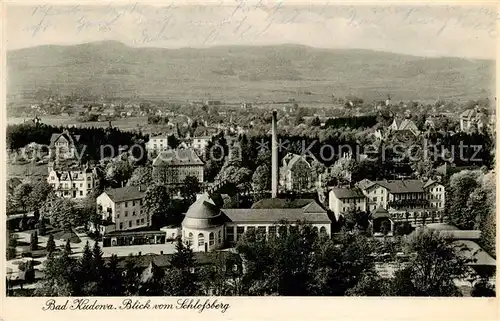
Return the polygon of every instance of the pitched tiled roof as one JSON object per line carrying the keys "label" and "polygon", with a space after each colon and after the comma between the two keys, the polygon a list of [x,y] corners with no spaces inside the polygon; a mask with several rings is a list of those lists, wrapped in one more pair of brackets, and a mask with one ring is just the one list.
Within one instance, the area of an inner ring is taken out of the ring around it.
{"label": "pitched tiled roof", "polygon": [[61,136],[67,139],[69,142],[74,144],[75,143],[79,141],[80,137],[80,135],[73,135],[68,132],[69,131],[65,131],[62,133],[56,134],[52,134],[50,139],[50,143],[51,145],[57,141]]}
{"label": "pitched tiled roof", "polygon": [[466,110],[460,114],[461,119],[462,118],[469,119],[473,117],[475,115],[476,111],[474,108]]}
{"label": "pitched tiled roof", "polygon": [[309,167],[310,165],[310,164],[308,160],[307,160],[305,156],[300,155],[292,153],[289,153],[284,157],[283,162],[283,166],[285,166],[289,168],[291,168],[295,165],[294,164],[301,160],[305,161],[305,162]]}
{"label": "pitched tiled roof", "polygon": [[268,209],[221,209],[222,213],[226,216],[229,221],[234,222],[259,223],[275,223],[281,220],[285,220],[292,223],[293,222],[304,220],[311,223],[321,223],[330,224],[331,222],[326,212],[320,213],[305,213],[303,209],[299,208],[272,208]]}
{"label": "pitched tiled roof", "polygon": [[373,220],[374,219],[379,218],[390,218],[388,211],[381,206],[379,206],[372,215]]}
{"label": "pitched tiled roof", "polygon": [[437,181],[435,181],[431,179],[430,179],[424,184],[424,188],[426,188],[434,184],[435,183],[440,183]]}
{"label": "pitched tiled roof", "polygon": [[364,198],[365,196],[361,190],[362,189],[356,188],[334,188],[330,191],[339,199],[358,198]]}
{"label": "pitched tiled roof", "polygon": [[139,187],[135,186],[129,186],[125,187],[107,190],[103,193],[105,193],[115,202],[119,202],[131,200],[135,200],[140,199],[144,197],[146,188],[144,187],[139,190]]}
{"label": "pitched tiled roof", "polygon": [[426,224],[426,228],[434,230],[439,231],[441,235],[456,240],[475,240],[480,239],[481,235],[481,230],[460,230],[455,226],[450,224],[438,223]]}
{"label": "pitched tiled roof", "polygon": [[389,190],[389,192],[394,194],[401,193],[424,193],[424,183],[419,180],[384,180],[382,181],[373,182]]}
{"label": "pitched tiled roof", "polygon": [[266,209],[279,208],[283,209],[288,208],[302,208],[312,203],[316,203],[315,199],[298,199],[276,198],[267,198],[254,203],[251,208],[254,209]]}
{"label": "pitched tiled roof", "polygon": [[365,189],[370,187],[374,185],[375,183],[367,179],[364,179],[357,183],[357,184],[361,189]]}
{"label": "pitched tiled roof", "polygon": [[192,148],[183,148],[182,149],[170,150],[159,153],[153,162],[153,166],[176,166],[197,165],[201,166],[205,164],[203,162]]}
{"label": "pitched tiled roof", "polygon": [[431,223],[426,225],[427,228],[440,231],[450,231],[459,230],[458,227],[455,226],[451,224],[441,223]]}

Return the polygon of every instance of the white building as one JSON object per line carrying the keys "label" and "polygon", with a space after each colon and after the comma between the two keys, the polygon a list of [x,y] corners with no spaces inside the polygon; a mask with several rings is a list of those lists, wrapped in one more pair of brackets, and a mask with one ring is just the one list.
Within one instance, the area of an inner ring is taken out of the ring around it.
{"label": "white building", "polygon": [[470,130],[475,126],[480,133],[483,130],[484,126],[488,124],[488,118],[486,114],[480,111],[478,105],[474,108],[470,109],[464,111],[460,116],[460,131],[466,132]]}
{"label": "white building", "polygon": [[366,197],[363,193],[360,188],[332,188],[329,193],[329,209],[334,213],[337,220],[339,220],[340,215],[343,214],[352,209],[360,212],[366,212]]}
{"label": "white building", "polygon": [[420,180],[391,180],[375,181],[363,180],[357,184],[367,198],[367,203],[366,205],[367,211],[373,212],[380,207],[387,210],[395,220],[401,220],[406,219],[406,214],[414,221],[421,220],[423,213],[442,215],[445,205],[445,187],[440,183],[433,180],[424,181]]}
{"label": "white building", "polygon": [[137,186],[128,186],[126,187],[107,190],[97,197],[96,203],[98,212],[101,213],[102,221],[106,223],[101,226],[101,232],[104,233],[116,231],[132,230],[137,228],[146,227],[151,225],[151,218],[142,208],[145,189]]}
{"label": "white building", "polygon": [[80,140],[80,135],[75,135],[71,134],[68,130],[64,130],[61,134],[52,134],[50,141],[50,152],[53,153],[56,159],[75,159],[78,155],[78,144]]}
{"label": "white building", "polygon": [[280,184],[285,190],[294,191],[299,191],[308,190],[314,187],[317,181],[314,175],[312,166],[311,164],[312,160],[307,160],[305,156],[291,153],[289,153],[282,159],[282,165],[280,169]]}
{"label": "white building", "polygon": [[192,148],[196,150],[200,156],[201,155],[204,154],[206,147],[209,143],[212,137],[210,136],[200,136],[196,137],[193,137],[192,140]]}
{"label": "white building", "polygon": [[292,200],[275,198],[262,200],[256,203],[250,208],[227,208],[219,209],[211,199],[209,195],[206,193],[199,196],[195,203],[189,208],[182,223],[182,238],[185,243],[190,244],[194,252],[215,250],[225,245],[233,245],[247,232],[252,231],[259,232],[267,236],[276,235],[283,232],[284,225],[276,224],[280,221],[286,221],[293,227],[297,221],[307,221],[317,233],[327,236],[331,235],[331,222],[326,211],[315,201],[311,199],[298,199]]}
{"label": "white building", "polygon": [[146,144],[146,148],[148,152],[154,151],[158,152],[163,151],[168,149],[168,135],[156,135],[158,136],[153,136],[149,138],[149,140]]}
{"label": "white building", "polygon": [[79,199],[84,198],[91,193],[96,186],[96,182],[97,174],[95,169],[90,169],[89,167],[74,169],[60,170],[56,170],[51,166],[49,166],[49,174],[46,181],[51,185],[57,197],[61,197]]}
{"label": "white building", "polygon": [[182,223],[182,239],[186,244],[190,244],[193,251],[197,252],[210,251],[222,247],[224,243],[224,219],[219,210],[207,194],[201,194],[197,199],[189,208]]}
{"label": "white building", "polygon": [[253,204],[252,208],[248,209],[220,209],[227,219],[225,223],[225,237],[228,244],[233,244],[239,240],[247,232],[252,230],[258,233],[261,233],[267,237],[280,235],[278,234],[287,232],[281,230],[286,227],[277,222],[286,221],[292,227],[298,221],[305,221],[312,226],[313,230],[320,235],[331,236],[331,221],[326,212],[314,199],[297,199],[293,200],[289,199],[272,198],[261,200]]}

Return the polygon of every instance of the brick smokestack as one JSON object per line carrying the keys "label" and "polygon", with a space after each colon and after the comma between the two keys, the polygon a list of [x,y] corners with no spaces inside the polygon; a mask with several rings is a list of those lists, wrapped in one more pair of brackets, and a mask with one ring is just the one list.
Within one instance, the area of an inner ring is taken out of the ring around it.
{"label": "brick smokestack", "polygon": [[278,192],[278,151],[277,128],[277,112],[278,111],[274,110],[272,116],[272,144],[271,148],[272,156],[272,167],[271,180],[272,198],[277,198]]}

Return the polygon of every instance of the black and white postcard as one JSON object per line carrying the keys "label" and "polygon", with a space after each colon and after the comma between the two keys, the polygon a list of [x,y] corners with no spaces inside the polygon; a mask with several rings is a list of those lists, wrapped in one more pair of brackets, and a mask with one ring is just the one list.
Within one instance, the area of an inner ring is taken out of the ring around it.
{"label": "black and white postcard", "polygon": [[322,319],[386,319],[497,320],[496,277],[496,65],[499,15],[496,2],[473,3],[361,2],[232,0],[222,1],[97,2],[93,1],[47,2],[3,2],[2,97],[5,129],[2,201],[5,211],[2,227],[6,254],[2,258],[2,320],[133,319]]}

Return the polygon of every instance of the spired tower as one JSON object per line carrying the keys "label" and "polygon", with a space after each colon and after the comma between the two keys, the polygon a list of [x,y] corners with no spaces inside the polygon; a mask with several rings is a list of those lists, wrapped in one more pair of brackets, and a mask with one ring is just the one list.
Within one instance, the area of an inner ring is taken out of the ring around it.
{"label": "spired tower", "polygon": [[271,181],[272,198],[277,198],[278,194],[278,152],[277,129],[277,112],[275,109],[272,114],[272,142],[271,146],[272,160],[272,170],[271,177],[272,183]]}

